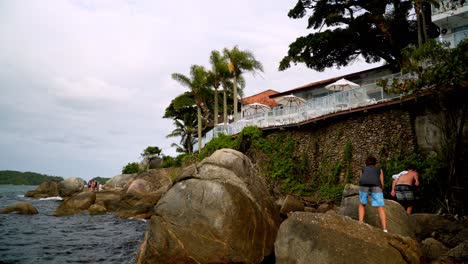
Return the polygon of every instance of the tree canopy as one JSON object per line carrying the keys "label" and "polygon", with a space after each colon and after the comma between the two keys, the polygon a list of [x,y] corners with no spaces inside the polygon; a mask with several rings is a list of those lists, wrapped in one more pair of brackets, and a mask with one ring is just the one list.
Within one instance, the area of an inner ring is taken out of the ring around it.
{"label": "tree canopy", "polygon": [[[288,12],[288,17],[297,19],[306,17],[310,11],[307,28],[313,28],[316,32],[297,38],[289,47],[288,53],[280,63],[279,69],[284,70],[290,67],[291,63],[304,63],[307,67],[322,72],[324,68],[346,66],[361,55],[367,63],[373,63],[383,60],[398,69],[401,58],[401,50],[411,44],[418,43],[418,29],[416,21],[411,16],[413,8],[412,1],[404,0],[381,1],[343,0],[330,1],[326,0],[298,0],[296,6]],[[428,34],[432,37],[438,36],[438,28],[431,22],[428,26]]]}
{"label": "tree canopy", "polygon": [[148,146],[141,154],[142,157],[150,156],[151,155],[155,155],[160,156],[162,151],[159,147],[155,146]]}
{"label": "tree canopy", "polygon": [[62,177],[45,175],[46,174],[40,174],[32,172],[23,172],[7,170],[3,170],[5,171],[0,171],[0,184],[4,184],[25,185],[39,185],[44,182],[53,181],[59,182],[64,180]]}

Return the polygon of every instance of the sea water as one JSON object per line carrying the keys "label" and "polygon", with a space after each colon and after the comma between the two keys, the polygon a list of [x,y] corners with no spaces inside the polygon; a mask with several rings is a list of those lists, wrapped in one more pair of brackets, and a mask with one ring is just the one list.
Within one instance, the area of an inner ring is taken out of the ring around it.
{"label": "sea water", "polygon": [[0,185],[0,209],[18,202],[29,202],[40,212],[36,215],[0,214],[0,264],[7,263],[49,263],[53,264],[72,263],[135,263],[136,254],[143,239],[147,224],[140,220],[121,219],[110,213],[103,215],[92,216],[84,212],[76,215],[63,217],[56,217],[52,215],[55,210],[62,201],[58,199],[41,200],[24,197],[25,193],[30,190],[34,190],[37,186]]}

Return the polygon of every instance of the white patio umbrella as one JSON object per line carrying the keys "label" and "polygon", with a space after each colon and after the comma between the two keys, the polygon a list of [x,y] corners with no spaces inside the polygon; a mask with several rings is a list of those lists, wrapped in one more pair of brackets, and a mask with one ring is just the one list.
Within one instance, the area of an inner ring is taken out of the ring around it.
{"label": "white patio umbrella", "polygon": [[244,113],[248,112],[249,113],[258,113],[259,111],[264,112],[266,112],[270,110],[271,109],[269,106],[259,103],[254,103],[245,105],[242,106]]}
{"label": "white patio umbrella", "polygon": [[292,95],[287,95],[279,98],[276,102],[284,106],[289,107],[299,106],[305,103],[306,101],[304,99],[291,94]]}
{"label": "white patio umbrella", "polygon": [[354,88],[360,87],[361,86],[357,84],[342,78],[335,82],[325,86],[326,89],[333,91],[343,91],[350,90]]}

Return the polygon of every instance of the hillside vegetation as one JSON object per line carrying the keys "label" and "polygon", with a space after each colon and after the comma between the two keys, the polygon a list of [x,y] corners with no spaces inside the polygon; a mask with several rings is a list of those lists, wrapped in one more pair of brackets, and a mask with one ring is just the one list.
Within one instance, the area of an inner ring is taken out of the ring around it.
{"label": "hillside vegetation", "polygon": [[53,181],[59,182],[64,180],[62,177],[45,175],[32,172],[25,172],[6,170],[2,170],[4,171],[0,171],[0,184],[26,185],[39,185],[44,182]]}

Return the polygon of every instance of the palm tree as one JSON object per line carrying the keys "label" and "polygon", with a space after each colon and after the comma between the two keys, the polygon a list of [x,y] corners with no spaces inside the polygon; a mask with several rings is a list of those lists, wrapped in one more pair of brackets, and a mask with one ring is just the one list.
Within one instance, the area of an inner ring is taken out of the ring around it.
{"label": "palm tree", "polygon": [[214,126],[218,125],[218,90],[222,83],[224,83],[226,78],[229,78],[229,74],[228,65],[226,59],[222,56],[220,52],[216,50],[211,52],[210,58],[211,70],[208,74],[209,83],[213,86],[214,90]]}
{"label": "palm tree", "polygon": [[195,138],[192,136],[196,133],[197,118],[193,114],[187,112],[182,116],[182,120],[177,120],[179,119],[174,120],[174,125],[177,127],[170,134],[166,136],[167,138],[172,137],[181,137],[180,144],[182,145],[180,146],[174,143],[170,146],[177,148],[175,152],[182,153],[186,153],[190,154],[193,153],[193,146],[195,142]]}
{"label": "palm tree", "polygon": [[430,6],[433,5],[438,8],[440,6],[439,1],[441,0],[413,0],[413,4],[414,8],[417,18],[418,40],[418,46],[421,47],[423,43],[424,43],[429,40],[428,34],[427,33],[427,24],[425,12],[428,9],[430,9]]}
{"label": "palm tree", "polygon": [[263,66],[260,62],[256,60],[252,52],[248,51],[240,51],[236,45],[232,50],[225,48],[223,52],[225,56],[229,61],[229,69],[233,76],[233,85],[234,107],[234,121],[238,121],[237,111],[238,113],[238,90],[238,78],[245,72],[250,72],[253,74],[255,74],[257,70],[263,72]]}
{"label": "palm tree", "polygon": [[203,95],[205,91],[203,90],[207,90],[207,72],[203,66],[196,65],[192,65],[190,69],[190,78],[182,74],[178,73],[173,73],[172,78],[177,81],[182,85],[189,88],[194,96],[195,102],[197,109],[197,116],[198,120],[197,124],[198,130],[198,151],[201,151],[202,127],[202,115],[201,111],[202,107],[209,116],[209,110],[204,101]]}
{"label": "palm tree", "polygon": [[176,97],[176,98],[171,101],[170,105],[165,109],[165,113],[164,118],[170,118],[174,120],[174,124],[177,128],[170,133],[170,134],[166,136],[167,138],[172,137],[181,137],[180,144],[182,145],[180,146],[174,143],[170,146],[177,147],[176,151],[180,153],[187,153],[191,154],[193,151],[193,146],[196,140],[194,136],[197,132],[196,128],[197,126],[197,114],[193,111],[196,106],[194,96],[192,92],[186,92]]}

